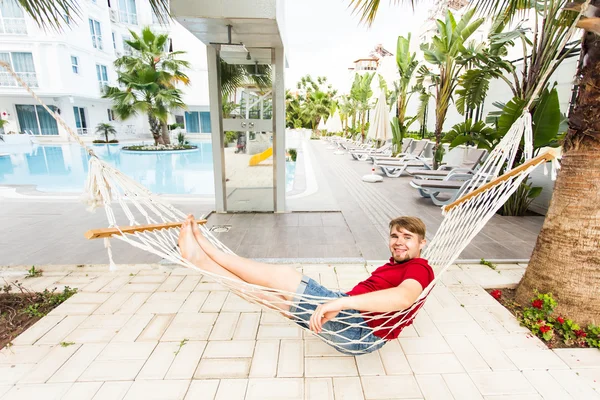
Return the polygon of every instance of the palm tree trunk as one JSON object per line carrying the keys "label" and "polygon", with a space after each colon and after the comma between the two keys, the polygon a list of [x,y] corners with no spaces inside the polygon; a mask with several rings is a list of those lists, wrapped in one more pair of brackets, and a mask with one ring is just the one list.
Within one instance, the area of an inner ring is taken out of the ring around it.
{"label": "palm tree trunk", "polygon": [[166,122],[161,122],[160,124],[161,132],[161,136],[164,144],[170,144],[170,136],[168,128]]}
{"label": "palm tree trunk", "polygon": [[600,53],[597,49],[600,42],[595,35],[589,33],[582,47],[587,50],[587,64],[582,71],[580,90],[575,108],[569,119],[570,128],[565,139],[561,170],[558,175],[549,209],[525,274],[517,290],[517,301],[526,305],[534,295],[534,290],[544,293],[551,292],[558,300],[558,312],[583,325],[600,323],[600,302],[597,297],[600,292],[600,231],[598,224],[600,217],[600,134]]}
{"label": "palm tree trunk", "polygon": [[164,143],[160,134],[160,126],[158,120],[153,117],[152,115],[148,114],[148,119],[151,133],[155,142],[155,145],[161,144],[165,144]]}

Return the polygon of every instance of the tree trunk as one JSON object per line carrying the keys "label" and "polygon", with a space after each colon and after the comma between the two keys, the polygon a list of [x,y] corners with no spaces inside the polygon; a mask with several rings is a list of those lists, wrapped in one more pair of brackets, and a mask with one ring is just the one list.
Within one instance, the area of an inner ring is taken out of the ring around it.
{"label": "tree trunk", "polygon": [[161,136],[164,144],[170,144],[170,135],[167,124],[165,122],[161,122],[160,124],[161,132]]}
{"label": "tree trunk", "polygon": [[565,139],[563,156],[561,161],[562,167],[558,175],[549,209],[525,274],[518,287],[516,300],[522,304],[527,304],[533,296],[535,290],[541,293],[552,293],[558,301],[557,312],[583,325],[600,323],[600,303],[598,296],[600,289],[600,183],[600,43],[593,33],[589,33],[582,47],[587,50],[587,65],[583,69],[576,105],[569,119],[569,130]]}
{"label": "tree trunk", "polygon": [[151,133],[155,142],[155,145],[161,144],[165,144],[164,143],[160,134],[160,126],[158,120],[149,114],[148,115],[148,119]]}

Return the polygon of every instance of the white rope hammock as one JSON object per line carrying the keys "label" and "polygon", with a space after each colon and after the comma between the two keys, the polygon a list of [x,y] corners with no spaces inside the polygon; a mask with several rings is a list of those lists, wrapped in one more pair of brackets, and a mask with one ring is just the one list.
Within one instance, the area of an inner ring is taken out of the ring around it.
{"label": "white rope hammock", "polygon": [[[341,351],[357,354],[367,353],[379,347],[386,338],[380,331],[381,338],[374,342],[363,340],[366,336],[379,330],[389,332],[396,327],[403,327],[410,323],[434,286],[445,270],[451,266],[461,252],[526,178],[529,173],[539,165],[553,161],[553,172],[558,166],[554,152],[548,152],[531,160],[532,137],[531,116],[526,111],[515,123],[489,156],[473,178],[472,183],[461,198],[443,209],[444,219],[435,236],[422,255],[434,269],[436,277],[411,307],[403,311],[378,314],[362,313],[363,321],[356,324],[356,315],[342,310],[334,320],[345,325],[345,329],[329,331],[326,323],[319,335],[322,340]],[[202,269],[182,257],[177,245],[181,221],[185,220],[186,215],[135,181],[100,159],[62,119],[42,102],[39,98],[11,69],[7,64],[0,62],[13,76],[91,156],[89,162],[89,173],[85,188],[86,201],[90,208],[104,207],[109,229],[100,230],[88,238],[104,237],[110,260],[111,270],[115,268],[109,241],[111,237],[157,255],[173,263],[197,270],[218,282],[248,301],[285,314],[291,321],[302,322],[298,315],[301,311],[313,312],[300,307],[293,313],[284,312],[291,304],[283,294],[310,304],[321,304],[332,299],[292,293],[241,282]],[[528,162],[497,178],[503,166],[514,163],[522,137],[525,144],[524,156]],[[202,223],[199,228],[212,244],[224,252],[234,254],[212,234]],[[345,339],[344,331],[357,326],[364,327],[365,336],[357,339]],[[372,319],[382,320],[378,328],[370,328],[365,324]],[[357,343],[365,345],[361,350],[348,350],[346,346]],[[147,226],[140,230],[141,225],[159,225],[162,229],[150,230]],[[263,299],[270,294],[273,299],[268,301]],[[117,218],[115,208],[122,210]]]}

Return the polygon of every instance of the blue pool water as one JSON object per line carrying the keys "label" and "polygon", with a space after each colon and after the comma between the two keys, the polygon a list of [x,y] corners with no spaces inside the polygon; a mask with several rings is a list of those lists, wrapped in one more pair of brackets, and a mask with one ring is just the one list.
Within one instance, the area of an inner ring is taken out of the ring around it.
{"label": "blue pool water", "polygon": [[[214,196],[214,181],[211,143],[193,143],[199,147],[196,151],[177,153],[150,153],[140,154],[121,151],[122,144],[104,145],[94,145],[93,149],[98,156],[155,193],[162,194],[182,194]],[[88,171],[88,155],[78,144],[64,145],[24,145],[0,147],[0,153],[8,153],[8,156],[0,156],[0,185],[35,185],[39,191],[52,192],[82,192]],[[286,191],[290,191],[293,186],[295,163],[286,163]]]}

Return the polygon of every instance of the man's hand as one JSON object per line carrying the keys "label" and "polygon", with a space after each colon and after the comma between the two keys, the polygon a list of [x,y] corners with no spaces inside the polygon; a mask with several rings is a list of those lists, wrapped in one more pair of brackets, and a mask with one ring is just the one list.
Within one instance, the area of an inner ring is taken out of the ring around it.
{"label": "man's hand", "polygon": [[319,305],[315,310],[312,315],[309,322],[309,326],[312,331],[319,334],[322,330],[322,326],[328,321],[336,317],[340,311],[347,308],[345,305],[345,298],[340,298],[335,300]]}

